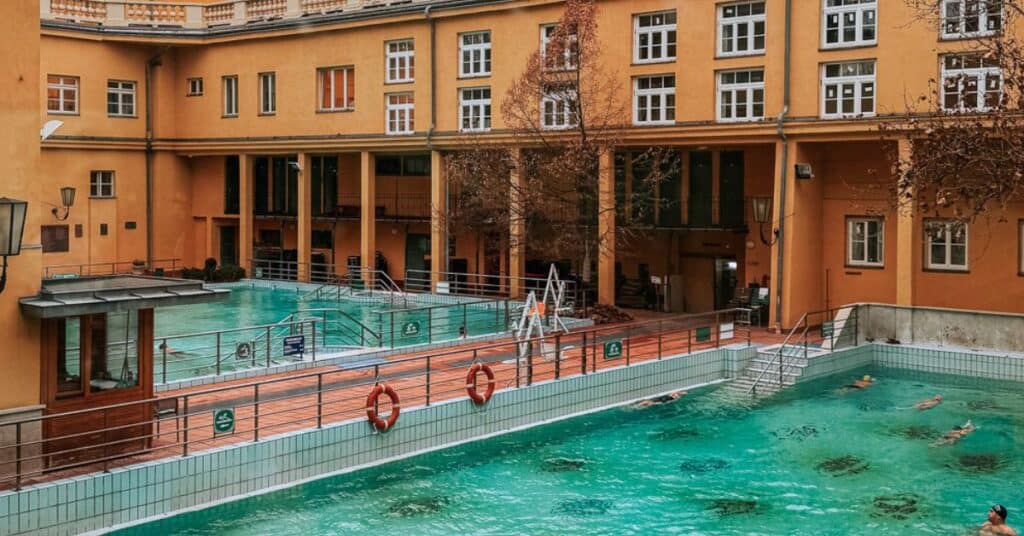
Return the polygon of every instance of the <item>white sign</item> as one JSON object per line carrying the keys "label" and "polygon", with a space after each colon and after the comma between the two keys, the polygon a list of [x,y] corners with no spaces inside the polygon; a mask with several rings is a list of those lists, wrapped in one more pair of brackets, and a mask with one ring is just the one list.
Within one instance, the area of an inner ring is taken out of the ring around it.
{"label": "white sign", "polygon": [[449,282],[443,282],[439,281],[436,285],[436,294],[449,294]]}
{"label": "white sign", "polygon": [[734,338],[734,323],[724,323],[720,324],[719,331],[719,340],[723,340],[730,339]]}

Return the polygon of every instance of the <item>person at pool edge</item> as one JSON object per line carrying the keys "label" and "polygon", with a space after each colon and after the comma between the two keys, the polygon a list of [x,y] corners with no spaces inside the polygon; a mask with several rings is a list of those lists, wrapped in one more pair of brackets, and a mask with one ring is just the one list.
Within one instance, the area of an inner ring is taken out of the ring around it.
{"label": "person at pool edge", "polygon": [[1005,520],[1008,514],[1007,509],[1003,506],[997,504],[990,509],[988,513],[988,520],[981,527],[979,533],[985,535],[1005,535],[1016,536],[1017,532],[1006,524]]}
{"label": "person at pool edge", "polygon": [[926,410],[934,408],[942,402],[942,395],[936,394],[933,398],[922,401],[914,405],[914,408],[920,410]]}

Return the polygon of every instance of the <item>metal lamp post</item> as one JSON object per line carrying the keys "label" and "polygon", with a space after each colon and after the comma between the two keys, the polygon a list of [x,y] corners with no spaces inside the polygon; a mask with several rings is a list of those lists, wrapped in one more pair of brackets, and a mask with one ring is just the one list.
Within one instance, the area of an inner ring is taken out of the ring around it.
{"label": "metal lamp post", "polygon": [[2,271],[0,271],[0,294],[5,289],[7,276],[7,257],[20,254],[27,211],[27,202],[4,197],[0,197],[0,257],[2,257]]}

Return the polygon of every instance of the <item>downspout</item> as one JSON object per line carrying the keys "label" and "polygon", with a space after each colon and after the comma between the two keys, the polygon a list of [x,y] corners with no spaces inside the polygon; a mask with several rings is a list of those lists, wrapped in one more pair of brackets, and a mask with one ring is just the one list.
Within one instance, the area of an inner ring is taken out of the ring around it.
{"label": "downspout", "polygon": [[788,169],[788,138],[784,130],[784,122],[789,109],[790,101],[791,43],[791,30],[792,0],[786,0],[785,5],[783,103],[782,109],[777,118],[777,134],[782,143],[782,149],[780,157],[781,182],[779,187],[780,195],[779,204],[777,245],[778,249],[777,260],[777,274],[775,304],[776,308],[776,322],[781,330],[782,320],[782,297],[784,261],[785,223]]}
{"label": "downspout", "polygon": [[153,246],[154,242],[153,217],[153,141],[154,137],[153,133],[152,102],[153,93],[152,89],[153,69],[162,65],[162,56],[169,47],[164,47],[146,62],[145,69],[145,97],[146,101],[145,110],[145,162],[146,210],[146,265],[149,269],[153,269]]}
{"label": "downspout", "polygon": [[[436,26],[435,21],[431,16],[431,6],[427,5],[424,9],[424,18],[429,22],[430,58],[430,110],[431,122],[427,132],[426,146],[428,150],[433,151],[432,137],[436,127],[436,38]],[[448,262],[447,232],[444,233],[446,243],[439,250],[444,261],[443,266],[440,259],[432,259],[432,263],[438,263],[438,269],[446,273],[449,269]],[[447,179],[444,185],[444,222],[448,221],[448,205],[449,193]]]}

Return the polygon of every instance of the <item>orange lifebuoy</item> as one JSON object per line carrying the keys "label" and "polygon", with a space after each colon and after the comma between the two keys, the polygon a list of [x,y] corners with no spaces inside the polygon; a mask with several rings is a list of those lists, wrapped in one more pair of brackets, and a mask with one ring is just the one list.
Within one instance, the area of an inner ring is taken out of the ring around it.
{"label": "orange lifebuoy", "polygon": [[[368,419],[375,429],[381,432],[385,432],[391,429],[397,421],[400,411],[400,400],[393,388],[386,384],[376,384],[371,391],[366,401],[366,410]],[[380,417],[375,407],[377,401],[381,394],[387,395],[390,400],[392,407],[392,411],[386,420]]]}
{"label": "orange lifebuoy", "polygon": [[[466,386],[467,394],[473,402],[479,405],[486,404],[491,398],[495,390],[496,382],[493,370],[486,364],[476,363],[471,366],[466,377]],[[483,396],[478,392],[476,384],[476,376],[479,371],[483,371],[487,378],[487,386]]]}

